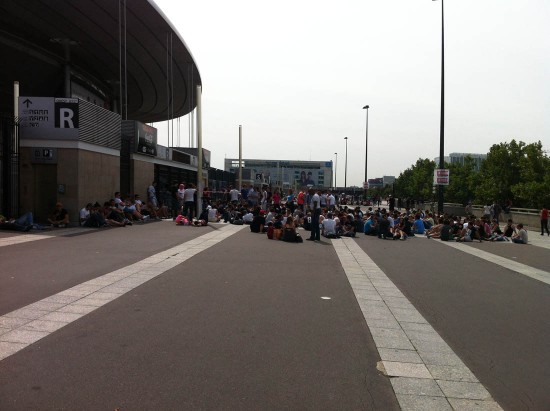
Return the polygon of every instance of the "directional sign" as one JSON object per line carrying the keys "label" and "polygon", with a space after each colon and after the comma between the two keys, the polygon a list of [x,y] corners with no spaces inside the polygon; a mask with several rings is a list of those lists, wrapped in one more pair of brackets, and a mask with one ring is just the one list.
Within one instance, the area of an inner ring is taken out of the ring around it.
{"label": "directional sign", "polygon": [[19,97],[19,114],[20,136],[24,139],[43,139],[66,140],[77,140],[79,136],[79,106],[78,99],[70,98],[36,97]]}

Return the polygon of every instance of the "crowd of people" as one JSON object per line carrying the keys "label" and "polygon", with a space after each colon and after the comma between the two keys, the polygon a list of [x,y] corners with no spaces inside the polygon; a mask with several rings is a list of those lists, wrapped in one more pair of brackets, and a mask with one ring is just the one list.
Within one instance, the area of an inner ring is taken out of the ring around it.
{"label": "crowd of people", "polygon": [[[375,236],[381,239],[404,240],[419,235],[444,241],[470,242],[475,241],[510,241],[523,244],[528,244],[528,233],[521,223],[516,226],[510,219],[502,229],[498,221],[500,210],[487,206],[482,217],[475,217],[466,206],[466,218],[450,215],[436,216],[429,211],[409,209],[398,211],[394,206],[389,209],[369,207],[365,213],[359,206],[354,208],[340,203],[338,196],[327,190],[310,189],[304,188],[296,192],[290,188],[284,196],[277,188],[273,192],[266,184],[259,187],[250,185],[239,190],[232,186],[216,199],[211,198],[208,188],[203,189],[202,202],[202,211],[196,216],[198,190],[193,184],[179,184],[172,203],[159,202],[156,193],[155,181],[147,188],[147,199],[144,203],[138,195],[123,197],[120,192],[115,192],[114,197],[103,203],[89,203],[79,211],[79,225],[87,227],[123,227],[152,219],[172,219],[176,224],[201,226],[218,222],[249,225],[251,232],[267,234],[267,238],[289,242],[302,242],[303,238],[297,230],[299,226],[310,233],[306,241],[320,241],[321,237],[330,238],[355,237],[360,234]],[[0,215],[0,228],[23,231],[45,228],[33,221],[32,213],[27,213],[16,219],[6,219]],[[69,223],[69,214],[61,203],[57,203],[47,222],[53,227],[66,227]],[[541,236],[546,232],[550,236],[548,228],[548,209],[541,210]]]}
{"label": "crowd of people", "polygon": [[[528,234],[522,223],[515,225],[510,219],[502,229],[494,213],[478,218],[472,214],[465,217],[449,215],[436,216],[429,211],[409,209],[398,211],[393,207],[393,212],[380,207],[374,209],[370,206],[365,213],[358,207],[351,207],[339,205],[333,193],[321,190],[301,190],[295,194],[292,189],[284,198],[277,190],[270,196],[266,188],[249,186],[240,191],[233,188],[229,190],[229,201],[221,201],[209,202],[207,206],[208,221],[213,222],[221,221],[236,224],[248,224],[253,233],[266,233],[268,238],[292,242],[299,242],[303,240],[295,228],[301,227],[311,233],[306,240],[319,241],[321,237],[329,238],[354,237],[361,233],[382,239],[403,240],[420,235],[444,241],[470,242],[475,241],[509,241],[521,244],[528,244]],[[542,211],[541,216],[548,216]]]}
{"label": "crowd of people", "polygon": [[496,218],[468,216],[462,218],[451,215],[434,216],[431,212],[425,212],[421,210],[389,213],[383,210],[372,213],[368,213],[364,231],[365,235],[375,235],[383,239],[403,240],[418,235],[424,235],[429,239],[439,239],[443,241],[469,242],[478,241],[510,241],[521,244],[528,244],[528,234],[522,223],[515,225],[510,218],[502,230]]}

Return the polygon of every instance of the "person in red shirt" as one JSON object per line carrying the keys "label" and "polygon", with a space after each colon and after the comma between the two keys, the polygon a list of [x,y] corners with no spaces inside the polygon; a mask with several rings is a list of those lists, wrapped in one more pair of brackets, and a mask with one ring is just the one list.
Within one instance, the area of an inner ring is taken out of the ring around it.
{"label": "person in red shirt", "polygon": [[550,234],[548,226],[548,209],[545,207],[544,206],[540,213],[541,225],[541,235],[544,235],[544,231],[545,229],[547,233],[549,237],[550,235]]}
{"label": "person in red shirt", "polygon": [[305,213],[305,194],[303,189],[302,188],[297,197],[297,202],[300,209],[301,210]]}

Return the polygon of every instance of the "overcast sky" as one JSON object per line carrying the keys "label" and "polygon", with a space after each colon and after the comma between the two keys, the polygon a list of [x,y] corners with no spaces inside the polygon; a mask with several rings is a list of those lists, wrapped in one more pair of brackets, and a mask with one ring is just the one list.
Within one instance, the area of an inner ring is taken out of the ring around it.
{"label": "overcast sky", "polygon": [[[423,0],[281,0],[274,2],[251,0],[212,0],[208,1],[154,0],[175,27],[190,49],[200,70],[203,86],[202,102],[203,146],[212,151],[212,166],[223,169],[223,158],[238,158],[238,126],[243,125],[243,158],[335,161],[338,152],[338,185],[343,185],[346,147],[344,137],[348,136],[347,185],[363,185],[365,163],[366,113],[362,106],[369,105],[368,146],[368,177],[397,176],[420,158],[433,159],[439,155],[441,60],[441,1]],[[445,152],[487,153],[491,145],[514,139],[529,143],[541,140],[546,151],[550,148],[550,0],[445,0]],[[181,119],[181,143],[188,146],[188,119]],[[159,122],[159,143],[167,146],[167,135]]]}

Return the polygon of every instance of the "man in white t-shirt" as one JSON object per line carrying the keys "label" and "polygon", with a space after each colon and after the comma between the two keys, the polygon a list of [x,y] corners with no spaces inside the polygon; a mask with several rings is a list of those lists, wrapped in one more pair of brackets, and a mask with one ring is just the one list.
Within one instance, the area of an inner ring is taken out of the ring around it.
{"label": "man in white t-shirt", "polygon": [[336,199],[333,193],[331,193],[333,192],[329,193],[328,198],[327,196],[328,206],[330,211],[334,211],[334,210],[336,206]]}
{"label": "man in white t-shirt", "polygon": [[80,210],[79,217],[79,224],[82,226],[90,217],[90,211],[92,208],[92,203],[88,203],[85,207]]}
{"label": "man in white t-shirt", "polygon": [[328,212],[327,217],[323,220],[322,224],[323,228],[323,234],[325,237],[332,238],[336,237],[336,222],[333,218],[333,217],[332,213]]}
{"label": "man in white t-shirt", "polygon": [[230,194],[230,201],[235,204],[238,203],[240,194],[239,190],[233,187],[231,187]]}
{"label": "man in white t-shirt", "polygon": [[182,215],[187,216],[188,220],[192,221],[194,215],[195,207],[195,202],[194,197],[197,190],[193,184],[189,184],[187,188],[185,188],[183,196],[184,206],[184,210]]}
{"label": "man in white t-shirt", "polygon": [[220,216],[218,212],[217,208],[211,206],[207,206],[208,214],[208,221],[211,222],[219,222],[220,220]]}
{"label": "man in white t-shirt", "polygon": [[312,194],[310,206],[312,214],[311,233],[310,237],[306,240],[313,241],[320,241],[320,229],[319,222],[321,211],[320,198],[319,191],[314,191],[312,188],[309,193]]}

